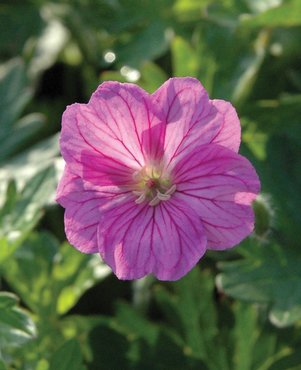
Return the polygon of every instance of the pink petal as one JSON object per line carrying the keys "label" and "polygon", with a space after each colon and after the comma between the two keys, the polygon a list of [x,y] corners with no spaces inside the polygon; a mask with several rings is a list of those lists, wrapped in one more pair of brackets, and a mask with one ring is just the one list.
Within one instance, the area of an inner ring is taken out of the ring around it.
{"label": "pink petal", "polygon": [[162,155],[165,125],[159,115],[151,105],[150,96],[136,85],[108,82],[102,84],[92,96],[88,104],[75,104],[68,106],[63,115],[62,124],[62,130],[60,142],[62,155],[69,166],[72,172],[87,180],[96,184],[109,185],[124,185],[132,182],[132,174],[150,160],[154,161]]}
{"label": "pink petal", "polygon": [[236,152],[238,152],[241,140],[241,128],[239,119],[235,110],[231,103],[221,100],[212,100],[211,103],[219,112],[220,118],[221,116],[222,124],[219,130],[216,135],[212,138],[210,142],[221,145],[230,149]]}
{"label": "pink petal", "polygon": [[207,144],[211,142],[216,142],[233,150],[237,151],[240,143],[240,124],[234,109],[231,104],[220,100],[209,100],[208,96],[206,91],[198,80],[193,78],[188,77],[186,78],[171,78],[166,82],[152,95],[154,103],[160,107],[164,114],[165,119],[167,123],[164,149],[167,167],[171,161],[180,160],[186,151],[202,144]]}
{"label": "pink petal", "polygon": [[63,176],[58,186],[56,201],[65,208],[65,230],[68,241],[75,247],[84,253],[94,253],[98,252],[97,241],[97,228],[103,212],[103,208],[109,203],[111,205],[120,197],[124,196],[128,193],[122,193],[120,189],[116,187],[92,187],[89,183],[85,183],[79,176],[72,174],[66,165]]}
{"label": "pink petal", "polygon": [[107,132],[97,139],[91,133],[100,122],[88,106],[83,104],[74,104],[68,107],[63,115],[62,124],[62,130],[60,140],[61,152],[68,165],[71,172],[87,180],[96,184],[109,185],[120,185],[128,183],[132,178],[133,169],[131,167],[132,164],[122,152],[119,152],[118,142],[110,139]]}
{"label": "pink petal", "polygon": [[100,254],[111,267],[119,279],[136,279],[152,273],[160,280],[176,280],[183,276],[195,265],[205,252],[206,241],[201,222],[193,210],[186,206],[180,199],[172,198],[167,202],[163,202],[154,208],[146,204],[135,204],[132,200],[123,201],[117,206],[113,207],[105,213],[98,229]]}
{"label": "pink petal", "polygon": [[[135,158],[135,161],[142,165],[146,163],[149,159],[154,160],[161,157],[163,151],[163,147],[165,124],[163,115],[157,107],[152,104],[151,96],[138,86],[130,83],[104,82],[99,87],[90,99],[89,104],[98,116],[105,124],[111,128],[112,135],[116,137],[125,145]],[[94,136],[98,137],[97,131]],[[95,132],[93,127],[93,133]]]}
{"label": "pink petal", "polygon": [[174,183],[177,184],[177,192],[183,201],[187,202],[199,215],[202,221],[208,242],[208,248],[217,249],[223,249],[231,247],[237,244],[244,238],[252,232],[254,225],[254,216],[251,204],[255,198],[259,191],[260,185],[258,177],[254,169],[248,160],[229,149],[216,144],[208,144],[193,149],[187,156],[177,163],[173,170],[174,178]]}

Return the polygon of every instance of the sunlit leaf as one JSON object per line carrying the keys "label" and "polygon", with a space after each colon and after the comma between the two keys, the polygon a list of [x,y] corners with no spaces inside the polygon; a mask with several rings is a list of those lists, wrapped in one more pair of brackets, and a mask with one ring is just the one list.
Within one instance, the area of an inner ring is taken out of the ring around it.
{"label": "sunlit leaf", "polygon": [[39,173],[33,177],[26,184],[20,192],[17,191],[14,181],[11,181],[8,185],[3,205],[0,211],[0,240],[1,244],[0,255],[0,264],[2,264],[15,250],[26,237],[30,231],[34,228],[41,217],[43,207],[49,202],[49,198],[53,193],[56,186],[53,167],[49,167]]}
{"label": "sunlit leaf", "polygon": [[77,303],[78,299],[82,296],[82,294],[98,282],[102,280],[111,273],[111,271],[108,266],[104,265],[101,261],[99,255],[83,255],[67,243],[65,243],[60,247],[60,251],[57,262],[53,268],[53,278],[55,283],[59,288],[60,294],[59,292],[56,310],[60,314],[64,314]]}
{"label": "sunlit leaf", "polygon": [[141,74],[141,77],[139,81],[138,80],[139,85],[147,91],[151,93],[152,93],[162,85],[167,79],[168,78],[166,73],[158,65],[151,62],[144,62],[140,70]]}
{"label": "sunlit leaf", "polygon": [[246,26],[258,27],[262,26],[283,27],[288,27],[297,26],[301,25],[301,4],[299,0],[286,0],[281,3],[279,0],[278,6],[273,7],[258,15],[249,18],[243,19],[243,24]]}
{"label": "sunlit leaf", "polygon": [[181,77],[189,76],[193,77],[197,77],[200,63],[197,57],[196,51],[181,37],[178,36],[173,39],[171,46],[172,58],[173,72],[174,76]]}
{"label": "sunlit leaf", "polygon": [[30,340],[34,338],[36,334],[35,325],[30,317],[27,312],[17,306],[18,302],[18,298],[14,294],[5,292],[0,292],[0,346],[1,350],[11,350],[12,348],[21,346]]}
{"label": "sunlit leaf", "polygon": [[30,236],[16,252],[13,260],[11,260],[4,267],[4,273],[6,278],[27,304],[34,312],[38,313],[44,317],[48,315],[60,315],[66,312],[74,306],[83,293],[91,287],[97,282],[105,278],[110,272],[109,268],[101,263],[99,256],[84,255],[80,253],[68,244],[60,246],[58,242],[54,237],[47,233],[38,233]]}

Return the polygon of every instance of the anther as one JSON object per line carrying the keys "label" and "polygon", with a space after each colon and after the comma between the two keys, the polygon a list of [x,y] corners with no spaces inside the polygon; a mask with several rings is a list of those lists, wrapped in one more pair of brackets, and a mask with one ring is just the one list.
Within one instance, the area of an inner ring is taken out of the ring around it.
{"label": "anther", "polygon": [[155,206],[159,204],[161,200],[157,197],[159,196],[157,196],[153,198],[149,203],[150,206]]}
{"label": "anther", "polygon": [[160,200],[164,201],[170,199],[171,196],[170,195],[165,193],[161,193],[161,192],[157,190],[157,198]]}
{"label": "anther", "polygon": [[176,190],[176,185],[175,184],[173,185],[163,194],[168,195],[172,195]]}
{"label": "anther", "polygon": [[140,194],[140,195],[135,201],[136,204],[141,204],[146,198],[146,197],[145,193],[144,193]]}

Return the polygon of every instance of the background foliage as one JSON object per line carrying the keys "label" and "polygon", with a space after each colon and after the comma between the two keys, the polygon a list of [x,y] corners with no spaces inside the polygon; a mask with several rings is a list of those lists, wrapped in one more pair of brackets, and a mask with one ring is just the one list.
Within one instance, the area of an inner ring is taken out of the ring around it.
{"label": "background foliage", "polygon": [[[301,370],[301,251],[300,246],[301,210],[301,2],[297,0],[25,0],[2,0],[0,6],[0,272],[1,281],[0,302],[0,369],[41,370],[141,370],[153,369],[228,370]],[[110,79],[134,82],[151,92],[169,77],[188,75],[199,78],[212,97],[230,100],[238,109],[243,129],[241,152],[253,162],[262,180],[262,194],[254,205],[257,223],[255,233],[235,249],[222,253],[209,252],[194,270],[178,282],[164,283],[148,278],[133,282],[119,282],[97,256],[82,255],[69,246],[65,239],[63,227],[63,210],[53,202],[55,189],[63,167],[58,148],[58,136],[61,115],[68,103],[87,101],[91,93],[101,81]]]}

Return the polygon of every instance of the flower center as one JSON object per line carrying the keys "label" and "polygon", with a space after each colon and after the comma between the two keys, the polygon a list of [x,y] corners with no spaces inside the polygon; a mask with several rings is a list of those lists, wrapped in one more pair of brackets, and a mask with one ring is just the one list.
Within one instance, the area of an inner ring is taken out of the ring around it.
{"label": "flower center", "polygon": [[133,174],[133,178],[136,184],[133,194],[137,196],[135,203],[138,204],[148,201],[150,206],[154,206],[158,205],[162,201],[167,201],[176,190],[176,185],[172,183],[169,176],[163,176],[162,171],[156,167],[150,166],[146,166],[141,169]]}

